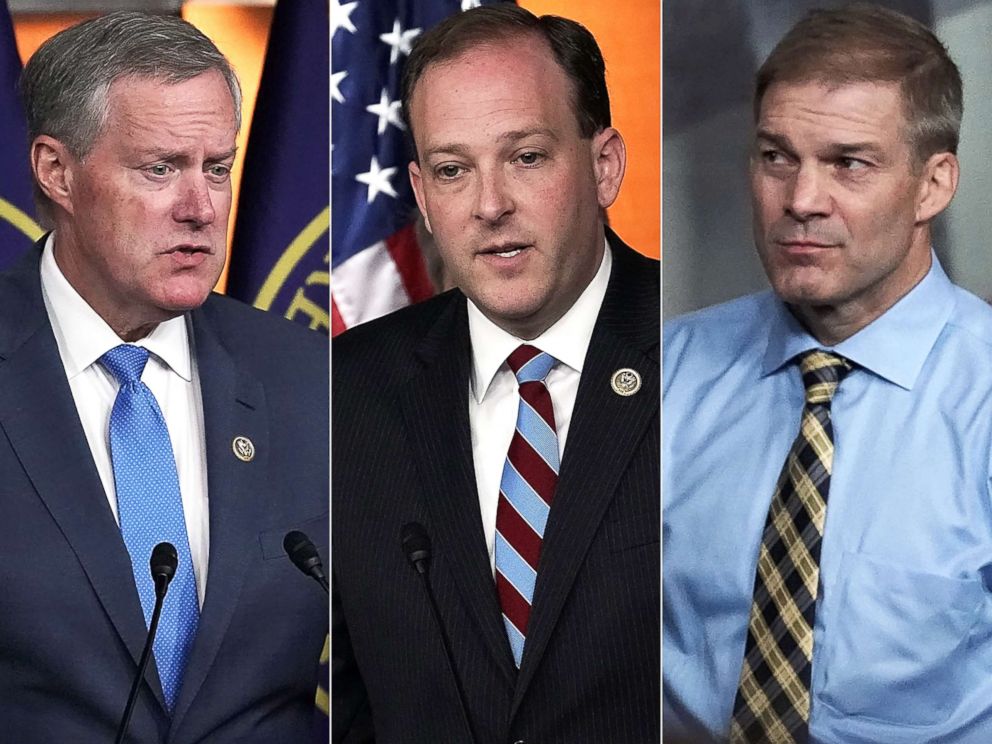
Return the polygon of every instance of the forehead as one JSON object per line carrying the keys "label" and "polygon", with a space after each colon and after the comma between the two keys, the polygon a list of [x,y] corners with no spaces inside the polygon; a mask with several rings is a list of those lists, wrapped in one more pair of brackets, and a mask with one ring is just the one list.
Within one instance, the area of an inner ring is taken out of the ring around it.
{"label": "forehead", "polygon": [[490,138],[502,132],[527,127],[562,130],[561,135],[578,129],[573,112],[571,80],[557,62],[545,40],[532,35],[525,35],[474,47],[451,59],[429,66],[416,85],[410,104],[410,113],[418,150],[423,151],[442,142]]}
{"label": "forehead", "polygon": [[757,125],[757,135],[774,135],[802,141],[845,144],[866,141],[880,145],[906,143],[907,124],[902,89],[898,82],[859,81],[839,84],[822,81],[778,82],[769,86],[761,102]]}
{"label": "forehead", "polygon": [[217,129],[221,130],[236,129],[236,115],[232,95],[222,74],[216,70],[210,70],[186,80],[174,83],[155,78],[131,76],[118,79],[111,84],[107,93],[107,122],[125,124],[125,132],[133,133],[145,127],[170,127],[174,124],[185,124],[201,130]]}

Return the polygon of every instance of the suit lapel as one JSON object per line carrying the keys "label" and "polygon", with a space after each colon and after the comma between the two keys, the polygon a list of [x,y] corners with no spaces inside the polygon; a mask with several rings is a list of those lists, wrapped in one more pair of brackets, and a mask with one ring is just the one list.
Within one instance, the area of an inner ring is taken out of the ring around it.
{"label": "suit lapel", "polygon": [[508,684],[512,685],[516,674],[500,616],[498,600],[486,550],[473,463],[468,415],[468,388],[470,376],[471,355],[465,299],[457,293],[425,338],[418,351],[422,371],[402,388],[398,399],[410,437],[414,458],[421,470],[426,491],[426,505],[432,518],[436,554],[444,554],[446,568],[451,574],[497,665],[505,675]]}
{"label": "suit lapel", "polygon": [[[147,632],[133,576],[131,562],[95,466],[64,371],[60,353],[41,297],[39,271],[40,250],[22,259],[7,279],[14,286],[2,295],[15,298],[20,309],[0,308],[0,314],[9,321],[0,338],[0,425],[39,496],[73,550],[108,617],[137,665]],[[164,711],[164,700],[157,674],[153,672],[145,676]]]}
{"label": "suit lapel", "polygon": [[[258,485],[270,482],[266,475],[269,446],[268,415],[263,388],[258,381],[239,370],[229,353],[221,344],[203,308],[190,313],[203,409],[208,478],[210,546],[206,591],[197,633],[173,719],[170,739],[174,736],[212,666],[229,624],[245,580],[250,556],[246,553],[256,544],[252,526],[259,524],[257,515],[264,494]],[[232,448],[234,437],[247,436],[255,446],[254,459],[245,463],[236,457]]]}
{"label": "suit lapel", "polygon": [[[617,485],[646,430],[658,413],[660,392],[658,276],[640,263],[648,263],[611,234],[614,258],[612,274],[584,364],[554,500],[546,528],[524,654],[516,688],[511,716],[515,713],[540,662],[571,587],[613,496]],[[615,371],[627,367],[639,372],[643,384],[637,393],[627,398],[612,392],[611,380]]]}

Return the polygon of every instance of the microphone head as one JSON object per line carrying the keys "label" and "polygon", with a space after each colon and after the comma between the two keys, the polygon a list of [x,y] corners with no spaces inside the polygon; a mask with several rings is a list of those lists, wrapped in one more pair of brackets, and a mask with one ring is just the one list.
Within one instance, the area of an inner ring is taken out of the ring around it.
{"label": "microphone head", "polygon": [[426,572],[431,558],[432,551],[430,539],[425,528],[419,522],[410,522],[403,526],[401,532],[401,541],[404,552],[407,558],[417,571],[422,574]]}
{"label": "microphone head", "polygon": [[174,545],[168,542],[161,542],[154,547],[150,559],[150,567],[152,576],[155,580],[160,577],[164,578],[166,582],[171,581],[174,576],[177,569],[178,561],[177,551]]}
{"label": "microphone head", "polygon": [[304,533],[295,530],[287,533],[284,538],[283,545],[285,551],[291,560],[304,574],[310,575],[315,567],[321,567],[321,561],[318,551],[313,543]]}

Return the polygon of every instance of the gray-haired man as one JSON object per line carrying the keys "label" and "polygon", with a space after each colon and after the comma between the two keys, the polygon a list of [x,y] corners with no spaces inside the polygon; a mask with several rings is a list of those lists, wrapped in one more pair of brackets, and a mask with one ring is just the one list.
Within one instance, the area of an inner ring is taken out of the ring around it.
{"label": "gray-haired man", "polygon": [[287,530],[302,529],[326,545],[327,451],[326,425],[327,355],[324,338],[211,293],[223,266],[240,100],[237,78],[217,48],[194,27],[176,18],[121,13],[80,24],[50,39],[27,64],[22,80],[36,193],[42,215],[53,230],[0,281],[0,572],[5,594],[0,619],[0,719],[5,742],[110,742],[120,720],[156,601],[148,555],[160,541],[175,545],[179,565],[165,599],[151,664],[138,694],[129,742],[298,742],[310,733],[319,654],[326,630],[326,600],[287,561],[280,546]]}

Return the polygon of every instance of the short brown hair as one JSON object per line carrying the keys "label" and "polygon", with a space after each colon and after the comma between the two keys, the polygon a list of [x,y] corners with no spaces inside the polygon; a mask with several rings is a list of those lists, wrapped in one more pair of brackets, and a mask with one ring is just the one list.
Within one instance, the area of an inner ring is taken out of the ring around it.
{"label": "short brown hair", "polygon": [[605,78],[605,63],[600,49],[593,35],[578,22],[552,15],[538,16],[512,3],[499,3],[494,5],[481,6],[450,16],[417,39],[404,69],[402,81],[402,108],[412,143],[413,137],[409,108],[416,85],[429,66],[454,59],[473,47],[489,45],[495,42],[532,34],[546,41],[554,58],[573,85],[573,104],[581,135],[587,138],[611,125],[609,96]]}
{"label": "short brown hair", "polygon": [[898,82],[902,89],[909,140],[920,162],[937,152],[957,152],[963,108],[961,76],[943,44],[925,25],[901,13],[872,4],[858,3],[838,9],[812,11],[796,24],[776,46],[757,73],[754,100],[754,118],[758,119],[764,94],[773,83],[818,81],[833,85],[861,82]]}

